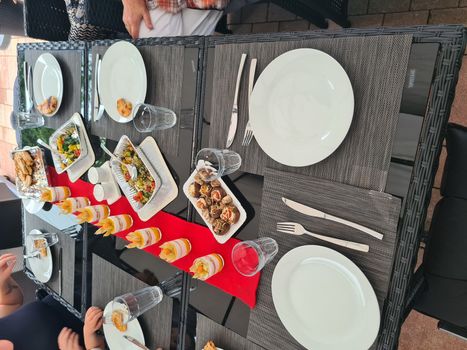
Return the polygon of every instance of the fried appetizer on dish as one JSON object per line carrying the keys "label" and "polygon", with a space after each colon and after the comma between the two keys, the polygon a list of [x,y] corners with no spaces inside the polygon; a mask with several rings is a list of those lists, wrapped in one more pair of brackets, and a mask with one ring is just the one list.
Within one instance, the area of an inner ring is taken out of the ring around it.
{"label": "fried appetizer on dish", "polygon": [[57,97],[53,96],[51,96],[45,100],[37,106],[37,110],[42,114],[47,116],[53,114],[56,110],[58,105],[58,101]]}
{"label": "fried appetizer on dish", "polygon": [[126,118],[130,116],[132,112],[133,106],[131,102],[123,98],[121,98],[117,100],[117,110],[118,112],[121,116]]}

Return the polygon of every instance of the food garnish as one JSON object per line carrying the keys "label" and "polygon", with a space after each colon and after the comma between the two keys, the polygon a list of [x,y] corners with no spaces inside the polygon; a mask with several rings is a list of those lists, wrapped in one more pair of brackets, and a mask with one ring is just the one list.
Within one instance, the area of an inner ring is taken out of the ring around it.
{"label": "food garnish", "polygon": [[189,240],[184,238],[178,239],[166,242],[160,246],[161,250],[159,257],[163,260],[167,261],[167,262],[171,263],[179,259],[184,257],[190,253],[191,249],[191,244]]}
{"label": "food garnish", "polygon": [[65,129],[63,133],[57,137],[56,142],[56,149],[60,163],[60,166],[63,170],[72,164],[80,157],[81,153],[81,149],[80,138],[76,127],[70,127]]}
{"label": "food garnish", "polygon": [[224,265],[224,261],[221,255],[216,253],[214,253],[195,259],[192,266],[190,268],[190,272],[194,273],[193,278],[203,280],[205,280],[222,271]]}

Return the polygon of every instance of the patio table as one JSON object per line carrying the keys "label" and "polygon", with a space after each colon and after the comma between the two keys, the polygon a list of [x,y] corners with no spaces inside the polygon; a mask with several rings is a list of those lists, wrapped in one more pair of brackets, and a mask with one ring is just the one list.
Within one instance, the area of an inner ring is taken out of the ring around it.
{"label": "patio table", "polygon": [[[323,163],[322,167],[309,167],[299,170],[273,163],[254,142],[245,150],[238,146],[243,136],[245,105],[241,107],[240,121],[233,149],[241,154],[244,161],[243,169],[224,179],[248,212],[248,220],[235,237],[242,240],[272,235],[272,227],[264,226],[268,216],[266,199],[271,197],[269,189],[280,192],[265,175],[272,169],[330,181],[387,193],[396,203],[390,211],[394,230],[393,237],[384,253],[386,267],[380,271],[382,280],[374,284],[380,302],[381,316],[380,331],[373,349],[395,349],[403,317],[406,296],[426,213],[446,122],[448,117],[465,43],[465,32],[462,26],[421,26],[408,28],[350,29],[336,32],[324,31],[251,35],[217,36],[205,38],[164,38],[139,40],[135,43],[142,53],[148,74],[148,88],[147,102],[174,108],[179,118],[176,128],[165,132],[150,133],[158,143],[179,188],[178,198],[163,210],[188,220],[203,223],[188,202],[181,189],[193,168],[194,157],[200,148],[208,146],[221,146],[226,138],[225,127],[230,119],[232,76],[236,75],[238,54],[247,50],[259,58],[259,70],[281,53],[297,47],[313,47],[332,52],[349,73],[357,97],[366,102],[356,107],[356,125],[368,125],[372,113],[385,116],[383,127],[377,123],[370,128],[385,145],[366,154],[359,149],[371,145],[359,142],[358,128],[349,134],[351,146],[345,146]],[[185,273],[182,295],[169,301],[172,305],[171,316],[155,318],[167,328],[162,334],[147,330],[149,339],[161,339],[168,334],[167,323],[171,323],[171,336],[177,338],[176,349],[195,349],[194,337],[198,339],[196,349],[200,349],[208,339],[214,339],[221,348],[283,348],[289,344],[295,349],[303,348],[287,333],[280,322],[261,324],[259,312],[270,310],[272,316],[275,311],[270,301],[266,309],[261,308],[270,290],[270,276],[277,259],[265,269],[260,283],[257,309],[251,310],[239,300],[206,283],[192,279]],[[101,307],[113,295],[98,276],[104,274],[120,275],[108,285],[120,283],[114,291],[126,291],[143,286],[136,279],[152,285],[176,273],[176,268],[143,251],[125,249],[122,239],[95,237],[93,225],[83,225],[81,259],[75,259],[75,271],[69,271],[75,282],[80,279],[79,298],[82,304],[74,304],[55,294],[83,317],[86,308],[97,302]],[[92,120],[94,88],[93,73],[95,54],[104,52],[113,41],[98,41],[87,44],[58,43],[22,44],[18,47],[18,64],[21,69],[24,59],[31,60],[40,52],[54,50],[53,55],[68,54],[70,58],[60,61],[63,71],[74,72],[71,80],[81,76],[81,86],[65,91],[64,96],[72,90],[72,97],[66,97],[57,118],[47,119],[47,127],[56,128],[74,112],[79,111],[84,118],[96,155],[96,167],[107,159],[98,146],[103,141],[112,149],[121,134],[128,134],[137,145],[146,135],[137,134],[129,124],[117,124],[105,116],[98,123]],[[352,63],[352,56],[365,57],[364,52],[352,52],[355,47],[367,49],[382,60],[366,60],[367,67],[381,68],[378,63],[384,62],[388,70],[380,69],[377,76],[363,74],[365,66]],[[372,88],[368,78],[389,77],[392,72],[396,78],[391,86]],[[23,145],[35,143],[34,135],[50,132],[48,128],[23,133]],[[361,168],[353,168],[351,162],[341,162],[338,158],[354,154],[360,160]],[[289,243],[279,246],[283,253],[292,246],[310,243],[291,237]],[[389,58],[389,47],[401,53],[396,60]],[[381,95],[389,91],[387,105],[382,110]],[[341,249],[365,271],[364,263]],[[371,91],[375,92],[374,99],[364,99]],[[76,277],[76,271],[82,271],[82,279]],[[225,79],[221,82],[218,78],[219,71]],[[327,223],[322,229],[333,227]],[[55,289],[51,280],[49,289]],[[82,60],[78,70],[77,60]]]}

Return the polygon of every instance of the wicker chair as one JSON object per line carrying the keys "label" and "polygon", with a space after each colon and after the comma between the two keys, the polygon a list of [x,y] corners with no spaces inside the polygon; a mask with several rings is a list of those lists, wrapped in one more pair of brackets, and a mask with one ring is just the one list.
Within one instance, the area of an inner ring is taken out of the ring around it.
{"label": "wicker chair", "polygon": [[[30,37],[52,41],[64,41],[68,40],[71,25],[68,16],[64,0],[24,0],[24,22],[25,34]],[[122,33],[127,34],[126,30],[122,21],[123,6],[121,0],[86,0],[85,16],[84,19],[85,24],[94,26],[96,29],[106,33]]]}

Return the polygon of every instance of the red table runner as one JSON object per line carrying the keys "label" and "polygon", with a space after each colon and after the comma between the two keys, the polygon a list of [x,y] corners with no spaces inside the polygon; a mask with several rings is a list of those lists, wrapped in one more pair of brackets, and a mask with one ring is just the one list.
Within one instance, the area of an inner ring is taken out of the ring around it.
{"label": "red table runner", "polygon": [[[246,277],[238,273],[231,262],[231,253],[233,246],[240,241],[232,237],[224,245],[217,242],[208,228],[194,223],[189,222],[171,214],[161,211],[146,222],[141,221],[134,211],[126,198],[122,196],[118,201],[110,206],[110,215],[127,214],[131,215],[133,219],[133,225],[129,230],[116,233],[118,237],[125,239],[126,234],[139,228],[158,227],[162,233],[162,239],[157,244],[143,249],[149,253],[158,257],[160,250],[159,246],[164,242],[179,238],[186,238],[190,240],[192,247],[191,252],[185,257],[173,263],[173,265],[187,272],[195,258],[212,253],[220,253],[224,259],[225,263],[223,271],[204,281],[238,298],[253,309],[256,303],[256,293],[260,277],[259,273],[252,277]],[[82,180],[72,183],[66,174],[57,174],[54,168],[50,167],[50,179],[53,186],[68,186],[73,197],[83,196],[88,197],[92,204],[103,204],[93,197],[93,185]]]}

